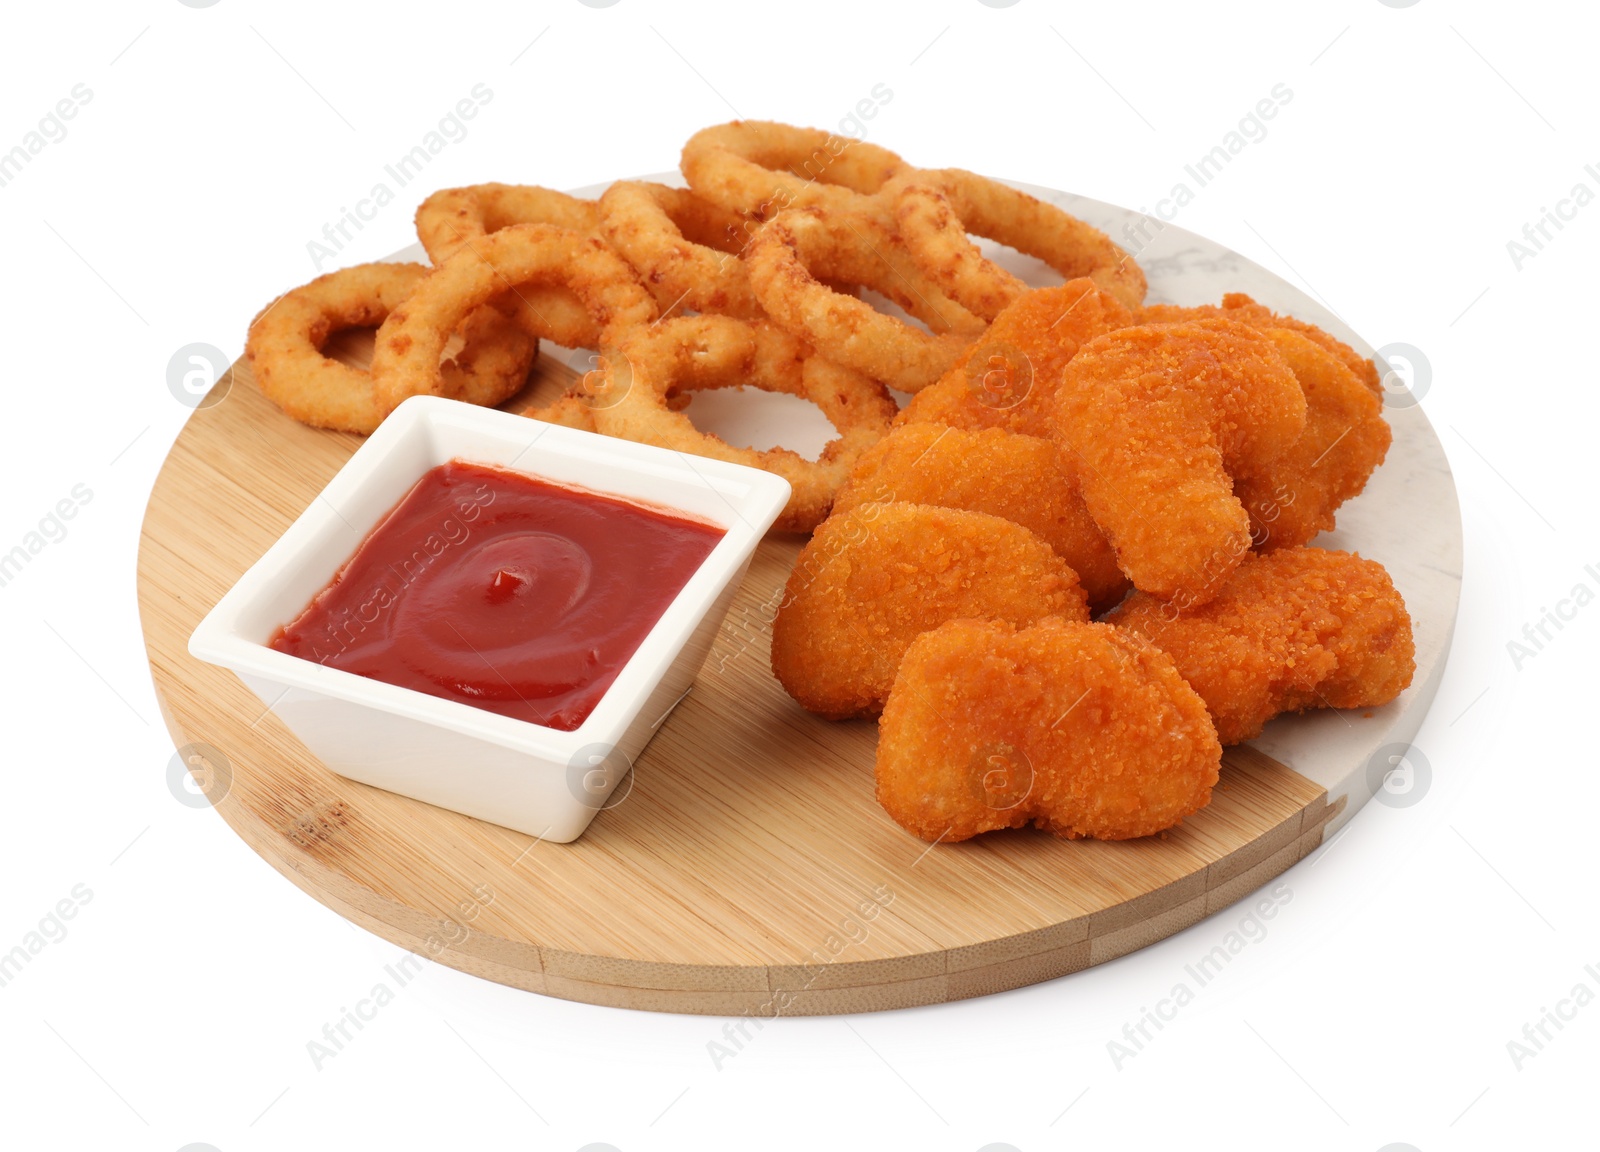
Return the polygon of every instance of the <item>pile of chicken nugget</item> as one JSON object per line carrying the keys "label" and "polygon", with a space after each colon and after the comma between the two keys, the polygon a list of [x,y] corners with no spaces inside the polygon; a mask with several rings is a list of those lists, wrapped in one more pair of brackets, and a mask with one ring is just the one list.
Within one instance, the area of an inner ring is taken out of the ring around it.
{"label": "pile of chicken nugget", "polygon": [[862,457],[794,569],[773,626],[772,665],[783,686],[806,708],[833,719],[881,714],[876,796],[906,830],[937,843],[1032,823],[1065,837],[1124,839],[1160,833],[1206,805],[1218,780],[1222,746],[1251,739],[1279,712],[1384,705],[1411,683],[1415,653],[1408,611],[1383,566],[1351,554],[1306,546],[1364,486],[1391,444],[1375,367],[1327,333],[1235,295],[1208,307],[1128,307],[1085,278],[1020,295],[943,378],[914,397],[889,434]]}
{"label": "pile of chicken nugget", "polygon": [[[790,479],[794,494],[777,528],[813,534],[796,563],[773,623],[772,668],[803,707],[828,719],[880,716],[876,796],[894,821],[926,840],[945,843],[1032,824],[1068,838],[1128,839],[1162,832],[1209,803],[1225,746],[1252,739],[1280,712],[1384,705],[1411,683],[1416,657],[1408,611],[1383,566],[1349,553],[1307,547],[1382,462],[1391,440],[1376,367],[1329,333],[1236,294],[1200,308],[1145,304],[1144,272],[1108,236],[1054,205],[968,171],[916,168],[883,147],[789,125],[738,120],[698,132],[682,151],[687,190],[622,180],[593,202],[532,186],[484,185],[438,192],[418,209],[418,233],[435,265],[365,265],[324,276],[277,299],[253,323],[248,351],[262,390],[290,416],[321,427],[367,433],[409,395],[430,394],[500,405],[522,389],[542,341],[596,351],[598,365],[556,402],[525,415],[769,469]],[[814,462],[782,447],[755,452],[695,428],[683,410],[693,390],[750,386],[814,401],[840,433]],[[984,256],[971,237],[986,237],[1044,261],[1066,279],[1059,287],[1032,289]],[[376,327],[372,369],[353,369],[322,354],[334,331]],[[889,389],[913,395],[899,414]]]}

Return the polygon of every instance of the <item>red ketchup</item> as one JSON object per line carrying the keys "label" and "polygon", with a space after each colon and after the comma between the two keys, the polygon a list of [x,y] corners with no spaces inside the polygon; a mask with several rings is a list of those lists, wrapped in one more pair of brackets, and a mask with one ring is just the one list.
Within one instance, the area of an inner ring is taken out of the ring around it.
{"label": "red ketchup", "polygon": [[269,642],[277,651],[566,732],[585,720],[647,634],[725,533],[713,525],[485,466],[453,461],[430,470],[372,532],[324,590]]}

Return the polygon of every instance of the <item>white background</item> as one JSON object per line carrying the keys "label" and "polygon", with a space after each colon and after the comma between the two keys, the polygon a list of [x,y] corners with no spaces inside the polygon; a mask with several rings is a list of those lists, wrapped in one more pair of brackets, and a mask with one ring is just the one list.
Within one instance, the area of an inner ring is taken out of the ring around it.
{"label": "white background", "polygon": [[[786,7],[658,2],[395,5],[147,1],[7,7],[0,150],[9,149],[80,82],[93,98],[0,194],[5,367],[3,552],[80,483],[94,494],[59,539],[0,591],[10,744],[0,950],[9,950],[79,884],[93,897],[0,995],[0,1143],[29,1148],[530,1147],[1035,1148],[1102,1145],[1319,1149],[1571,1147],[1590,1140],[1600,1006],[1589,1005],[1518,1069],[1506,1046],[1600,964],[1592,869],[1597,608],[1586,608],[1519,670],[1506,644],[1600,565],[1592,502],[1596,392],[1592,279],[1600,206],[1587,205],[1518,269],[1506,245],[1581,181],[1600,193],[1592,24],[1575,5],[1414,2],[1046,5],[812,3]],[[1430,790],[1411,808],[1367,805],[1342,837],[1282,877],[1293,896],[1249,949],[1120,1071],[1106,1048],[1239,921],[1241,906],[1115,963],[1006,995],[921,1010],[774,1022],[719,1071],[706,1052],[723,1021],[602,1009],[519,993],[433,965],[318,1072],[305,1045],[369,990],[398,952],[299,893],[207,810],[180,805],[165,783],[172,746],[160,721],[141,644],[133,576],[141,512],[163,456],[188,414],[164,381],[173,351],[200,340],[236,356],[255,310],[316,271],[306,247],[479,82],[494,96],[451,146],[338,256],[341,263],[381,257],[411,242],[411,208],[431,189],[493,179],[568,187],[671,168],[692,130],[739,115],[832,127],[878,83],[893,93],[866,130],[914,162],[967,167],[1145,209],[1280,82],[1294,100],[1179,218],[1325,299],[1374,345],[1413,343],[1432,366],[1425,406],[1450,454],[1465,511],[1466,570],[1460,621],[1446,681],[1417,741],[1434,769]]]}

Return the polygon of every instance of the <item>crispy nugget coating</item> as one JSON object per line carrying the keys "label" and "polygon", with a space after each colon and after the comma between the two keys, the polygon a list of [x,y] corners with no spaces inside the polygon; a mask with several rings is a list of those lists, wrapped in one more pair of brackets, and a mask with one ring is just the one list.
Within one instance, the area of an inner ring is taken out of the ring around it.
{"label": "crispy nugget coating", "polygon": [[1105,621],[1138,634],[1172,656],[1180,673],[1205,701],[1224,745],[1255,738],[1267,721],[1279,713],[1323,707],[1352,708],[1387,704],[1409,685],[1415,670],[1415,647],[1409,614],[1383,565],[1349,553],[1301,547],[1252,555],[1233,573],[1218,595],[1205,606],[1183,612],[1142,593],[1131,594]]}
{"label": "crispy nugget coating", "polygon": [[1224,296],[1221,305],[1205,305],[1190,307],[1171,305],[1146,305],[1139,309],[1137,323],[1177,322],[1211,318],[1231,319],[1262,330],[1290,330],[1300,333],[1340,360],[1376,395],[1381,397],[1383,389],[1379,374],[1372,360],[1363,358],[1350,346],[1314,324],[1292,317],[1278,314],[1243,293],[1229,293]]}
{"label": "crispy nugget coating", "polygon": [[1106,625],[1077,623],[1051,618],[1023,630],[1001,623],[960,619],[920,636],[905,654],[882,717],[876,771],[878,801],[898,824],[927,841],[959,841],[986,831],[1034,824],[1061,836],[1118,840],[1158,833],[1205,806],[1218,777],[1221,748],[1203,702],[1178,674],[1170,656]]}
{"label": "crispy nugget coating", "polygon": [[1087,621],[1086,600],[1075,573],[1043,540],[1017,524],[983,513],[906,503],[873,503],[831,517],[820,527],[797,560],[772,626],[772,667],[785,689],[806,708],[830,719],[876,714],[883,707],[903,653],[918,635],[954,618],[992,618],[1025,625],[1050,614]]}
{"label": "crispy nugget coating", "polygon": [[1106,332],[1133,324],[1133,316],[1125,305],[1084,277],[1057,286],[1028,291],[999,313],[984,336],[978,339],[936,383],[918,393],[901,413],[897,423],[935,423],[973,430],[996,427],[1039,437],[1051,437],[1053,398],[1064,368],[1084,343]]}
{"label": "crispy nugget coating", "polygon": [[1061,466],[1058,446],[1050,441],[997,428],[972,431],[933,424],[908,424],[897,427],[863,454],[832,505],[835,515],[866,503],[910,502],[989,513],[1017,523],[1039,535],[1076,572],[1093,609],[1100,610],[1119,602],[1129,587],[1104,536],[1088,514],[1074,477]]}
{"label": "crispy nugget coating", "polygon": [[1307,400],[1307,423],[1299,440],[1261,476],[1236,478],[1235,492],[1250,514],[1255,548],[1264,551],[1306,544],[1320,532],[1335,528],[1335,510],[1361,491],[1386,454],[1393,437],[1378,396],[1341,360],[1298,332],[1278,328],[1267,332],[1295,375]]}
{"label": "crispy nugget coating", "polygon": [[1251,546],[1249,516],[1233,491],[1233,476],[1260,475],[1300,437],[1306,421],[1306,402],[1299,385],[1270,338],[1251,328],[1222,319],[1124,328],[1090,341],[1068,365],[1057,395],[1056,432],[1070,454],[1088,510],[1115,550],[1121,568],[1139,589],[1192,606],[1208,599]]}

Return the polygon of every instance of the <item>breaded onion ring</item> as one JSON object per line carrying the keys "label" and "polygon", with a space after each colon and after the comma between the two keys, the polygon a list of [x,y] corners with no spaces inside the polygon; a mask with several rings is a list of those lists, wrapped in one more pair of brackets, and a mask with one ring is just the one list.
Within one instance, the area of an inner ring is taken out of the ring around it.
{"label": "breaded onion ring", "polygon": [[1028,289],[1021,280],[984,257],[968,234],[984,236],[1044,261],[1069,280],[1085,276],[1129,307],[1139,306],[1147,292],[1145,275],[1133,258],[1101,231],[1055,206],[994,180],[960,169],[913,171],[896,178],[881,195],[893,204],[898,231],[926,274],[959,303],[989,320]]}
{"label": "breaded onion ring", "polygon": [[878,192],[886,182],[908,166],[899,156],[879,146],[820,130],[764,121],[735,121],[697,131],[683,147],[680,166],[686,181],[697,194],[726,209],[766,221],[790,206],[848,210],[861,207],[862,198]]}
{"label": "breaded onion ring", "polygon": [[[330,359],[321,352],[330,337],[341,330],[378,327],[428,279],[431,270],[420,264],[373,263],[343,269],[323,276],[280,297],[252,322],[245,351],[264,394],[292,418],[313,426],[363,434],[372,432],[393,407],[378,400],[370,373]],[[465,322],[457,321],[464,345],[453,360],[439,364],[446,341],[441,340],[431,362],[438,381],[437,394],[487,406],[502,402],[521,388],[538,353],[538,342],[492,307],[467,312]],[[444,333],[446,340],[457,327],[454,323]]]}
{"label": "breaded onion ring", "polygon": [[[903,391],[916,392],[937,380],[984,329],[984,323],[946,297],[916,271],[902,245],[884,223],[868,215],[825,214],[807,209],[785,213],[762,226],[746,255],[751,285],[771,320],[832,359]],[[819,282],[819,276],[876,290],[931,328],[933,335],[874,308],[868,302],[844,296]]]}
{"label": "breaded onion ring", "polygon": [[550,404],[542,407],[530,406],[516,413],[523,416],[588,432],[597,432],[592,408],[584,397],[569,392]]}
{"label": "breaded onion ring", "polygon": [[1306,401],[1294,375],[1270,339],[1255,329],[1228,321],[1211,321],[1130,327],[1108,333],[1084,345],[1066,368],[1057,396],[1057,435],[1068,448],[1088,510],[1113,546],[1121,567],[1138,589],[1188,607],[1204,603],[1251,549],[1250,518],[1233,491],[1233,475],[1261,475],[1300,437],[1306,423]]}
{"label": "breaded onion ring", "polygon": [[[581,199],[553,190],[535,186],[489,183],[435,192],[418,207],[415,218],[416,231],[432,263],[438,267],[464,247],[475,245],[502,228],[519,224],[545,224],[589,235],[598,235],[599,215],[596,202]],[[528,332],[567,347],[597,348],[599,335],[581,301],[563,286],[548,285],[528,289],[512,301],[504,302],[503,310],[513,311]]]}
{"label": "breaded onion ring", "polygon": [[[638,330],[604,358],[603,367],[585,378],[584,387],[592,396],[596,429],[601,433],[763,469],[785,478],[793,488],[790,499],[774,528],[809,533],[828,515],[835,493],[862,452],[884,436],[897,409],[893,400],[879,383],[813,354],[806,345],[767,323],[748,323],[730,317],[704,315],[669,320]],[[839,433],[813,462],[782,446],[763,451],[729,445],[716,436],[697,430],[687,415],[673,409],[674,402],[695,390],[747,386],[796,396],[814,403]]]}
{"label": "breaded onion ring", "polygon": [[655,304],[626,263],[598,239],[547,225],[528,224],[508,226],[457,252],[423,282],[419,289],[385,320],[376,337],[371,371],[378,401],[390,410],[410,396],[444,394],[438,366],[439,354],[450,332],[473,310],[508,292],[523,296],[528,284],[557,285],[570,289],[583,304],[590,322],[598,331],[602,348],[618,344],[632,326],[652,323],[658,313]]}
{"label": "breaded onion ring", "polygon": [[665,314],[674,308],[754,320],[764,316],[739,255],[746,242],[745,218],[699,197],[691,191],[654,183],[626,181],[614,183],[598,200],[600,234],[635,268]]}
{"label": "breaded onion ring", "polygon": [[995,621],[955,620],[918,637],[904,655],[880,723],[876,771],[876,797],[895,822],[925,840],[947,844],[985,832],[1034,824],[1062,837],[1118,840],[1155,834],[1205,806],[1218,779],[1222,750],[1201,697],[1180,677],[1171,657],[1111,627],[1049,618],[1023,630]]}
{"label": "breaded onion ring", "polygon": [[415,222],[418,235],[433,264],[441,265],[464,246],[511,225],[533,223],[546,224],[585,234],[595,234],[599,221],[598,204],[557,191],[535,186],[489,183],[440,191],[426,198],[416,211]]}

